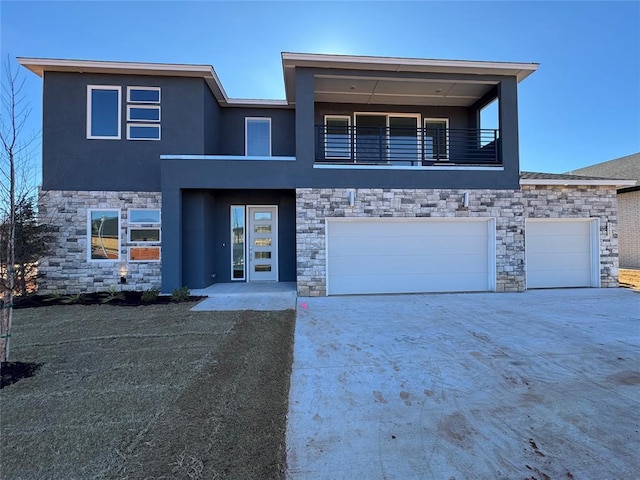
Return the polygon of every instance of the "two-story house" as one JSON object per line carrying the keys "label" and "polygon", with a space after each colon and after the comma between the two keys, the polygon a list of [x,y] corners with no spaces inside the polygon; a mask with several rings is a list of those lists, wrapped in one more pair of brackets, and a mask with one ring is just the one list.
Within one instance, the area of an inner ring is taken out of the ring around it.
{"label": "two-story house", "polygon": [[[229,99],[211,66],[20,58],[18,62],[43,78],[43,175],[41,215],[59,227],[56,250],[40,263],[41,291],[75,292],[106,289],[126,278],[128,289],[160,288],[165,293],[182,286],[199,289],[216,282],[296,281],[299,295],[465,291],[521,291],[528,287],[617,286],[616,188],[621,182],[564,175],[520,174],[518,130],[518,84],[535,71],[538,64],[283,53],[282,58],[286,96],[284,100]],[[498,127],[481,125],[481,110],[497,102]]]}

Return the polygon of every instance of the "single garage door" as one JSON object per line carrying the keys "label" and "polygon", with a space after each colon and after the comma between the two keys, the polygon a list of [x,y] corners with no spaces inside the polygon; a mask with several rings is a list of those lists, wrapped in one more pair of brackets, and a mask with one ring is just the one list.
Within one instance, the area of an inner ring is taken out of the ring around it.
{"label": "single garage door", "polygon": [[546,288],[599,286],[598,223],[597,219],[527,219],[525,225],[526,275],[527,288]]}
{"label": "single garage door", "polygon": [[495,223],[493,219],[327,219],[327,291],[328,295],[341,294],[405,293],[434,292],[486,291],[495,290]]}

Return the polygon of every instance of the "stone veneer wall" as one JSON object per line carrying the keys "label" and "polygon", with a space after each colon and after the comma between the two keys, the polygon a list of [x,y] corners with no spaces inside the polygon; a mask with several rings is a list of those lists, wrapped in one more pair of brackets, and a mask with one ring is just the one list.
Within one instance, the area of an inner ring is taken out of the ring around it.
{"label": "stone veneer wall", "polygon": [[[520,190],[419,189],[296,189],[297,288],[300,296],[326,296],[325,269],[326,261],[325,238],[325,218],[338,217],[431,217],[435,218],[454,217],[494,217],[496,221],[496,291],[524,291],[526,285],[524,218],[581,218],[600,217],[601,282],[603,287],[617,286],[617,240],[615,231],[616,213],[615,190],[599,187],[525,186]],[[351,208],[348,203],[349,191],[355,192],[355,205]],[[462,207],[464,192],[469,192],[469,207]],[[606,223],[612,223],[612,228],[608,231]]]}
{"label": "stone veneer wall", "polygon": [[600,273],[601,287],[618,287],[618,244],[616,188],[601,186],[566,186],[524,185],[522,189],[522,196],[526,206],[525,215],[529,218],[600,218]]}
{"label": "stone veneer wall", "polygon": [[[57,227],[56,241],[51,255],[40,261],[38,268],[39,278],[39,293],[70,293],[104,291],[112,287],[120,287],[120,265],[128,259],[127,226],[128,208],[161,208],[161,192],[71,191],[43,191],[39,203],[39,212],[41,219]],[[120,209],[120,260],[111,262],[88,262],[87,257],[88,240],[87,235],[87,210],[96,209]],[[161,262],[156,262],[128,263],[127,284],[121,287],[126,290],[143,290],[151,288],[160,288],[161,278]]]}

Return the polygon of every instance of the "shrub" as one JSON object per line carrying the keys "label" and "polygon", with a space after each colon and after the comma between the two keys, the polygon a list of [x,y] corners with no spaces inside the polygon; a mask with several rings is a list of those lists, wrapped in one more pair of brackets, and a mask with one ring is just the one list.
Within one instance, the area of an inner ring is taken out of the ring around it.
{"label": "shrub", "polygon": [[171,300],[174,302],[183,302],[188,300],[190,296],[190,290],[185,286],[178,288],[173,291],[171,296]]}
{"label": "shrub", "polygon": [[83,298],[83,293],[75,293],[77,294],[72,294],[64,296],[61,300],[60,298],[60,303],[65,304],[78,304],[82,302]]}
{"label": "shrub", "polygon": [[108,303],[114,300],[123,300],[125,299],[124,294],[120,291],[118,291],[117,287],[113,286],[111,286],[107,292],[107,296],[101,300],[101,303]]}
{"label": "shrub", "polygon": [[148,303],[155,302],[157,299],[160,293],[158,289],[154,289],[153,288],[146,290],[142,293],[141,297],[141,301],[144,303]]}

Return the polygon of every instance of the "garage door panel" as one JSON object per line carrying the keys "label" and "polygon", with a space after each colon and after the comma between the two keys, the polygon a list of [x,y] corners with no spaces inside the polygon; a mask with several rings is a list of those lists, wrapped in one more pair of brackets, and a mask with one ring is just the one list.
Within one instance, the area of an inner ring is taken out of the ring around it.
{"label": "garage door panel", "polygon": [[404,254],[408,252],[441,252],[444,248],[464,253],[478,253],[485,254],[487,250],[486,233],[484,237],[436,236],[420,236],[416,235],[403,237],[386,235],[375,236],[332,236],[328,251],[330,256],[336,252],[346,255],[372,255],[381,253],[392,254]]}
{"label": "garage door panel", "polygon": [[[581,270],[585,270],[589,271],[589,267],[585,267],[585,256],[584,252],[562,252],[558,253],[548,253],[530,254],[527,260],[533,264],[529,271],[533,271],[542,270],[546,271]],[[587,256],[589,253],[587,250]]]}
{"label": "garage door panel", "polygon": [[369,270],[376,275],[376,271],[385,272],[397,270],[408,274],[419,273],[438,274],[443,272],[452,274],[477,272],[478,273],[487,272],[487,260],[486,255],[471,254],[467,255],[462,254],[454,257],[433,254],[413,255],[404,253],[396,255],[381,255],[374,258],[368,255],[338,256],[333,257],[334,261],[330,267],[329,273],[337,275],[347,275],[357,272]]}
{"label": "garage door panel", "polygon": [[489,287],[486,273],[477,273],[461,277],[457,274],[416,274],[410,275],[402,274],[368,275],[355,275],[329,276],[329,285],[332,292],[343,294],[376,293],[405,293],[471,291],[488,291]]}
{"label": "garage door panel", "polygon": [[[567,286],[574,287],[587,287],[591,286],[591,275],[589,269],[582,269],[580,270],[570,270],[562,272],[562,280],[565,285],[553,285],[557,287]],[[546,288],[549,283],[549,278],[557,278],[559,271],[557,270],[538,270],[527,273],[527,284],[529,288]]]}
{"label": "garage door panel", "polygon": [[327,285],[329,294],[386,293],[444,292],[453,291],[486,291],[494,287],[489,278],[489,219],[475,220],[412,219],[407,220],[389,219],[354,220],[344,221],[328,221],[327,236]]}
{"label": "garage door panel", "polygon": [[591,219],[583,220],[526,220],[525,227],[526,268],[526,282],[528,288],[587,287],[593,285],[595,275],[592,269],[598,269],[599,265],[592,265],[592,244]]}
{"label": "garage door panel", "polygon": [[528,237],[531,241],[530,253],[543,253],[549,251],[550,247],[552,248],[554,252],[566,252],[566,253],[578,251],[584,253],[590,251],[590,240],[588,235],[571,235],[563,236],[541,235],[536,235],[532,237]]}
{"label": "garage door panel", "polygon": [[[423,221],[415,220],[406,221],[394,219],[385,220],[385,219],[380,220],[362,221],[361,220],[349,221],[338,221],[330,222],[331,234],[338,236],[376,236],[381,233],[380,228],[383,227],[387,235],[393,235],[401,237],[414,235],[425,236],[436,236],[440,235],[449,236],[454,236],[483,235],[486,230],[487,226],[486,222],[469,222],[442,220],[427,220]],[[428,231],[424,227],[425,222],[430,223]]]}

